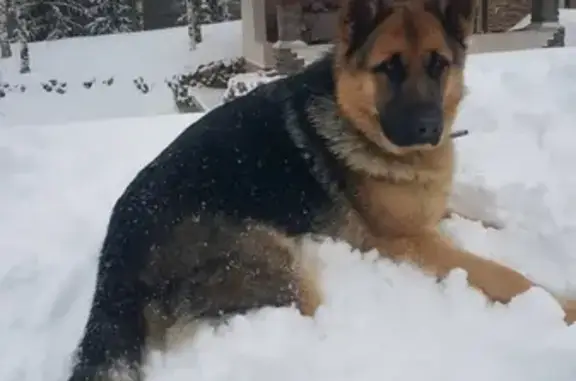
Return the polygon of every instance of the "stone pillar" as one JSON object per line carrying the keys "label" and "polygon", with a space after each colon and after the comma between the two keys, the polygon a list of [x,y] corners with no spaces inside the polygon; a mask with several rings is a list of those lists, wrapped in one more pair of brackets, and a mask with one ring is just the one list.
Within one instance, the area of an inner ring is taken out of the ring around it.
{"label": "stone pillar", "polygon": [[302,16],[302,8],[299,0],[279,0],[279,1],[276,7],[278,28],[278,41],[290,41],[301,40]]}
{"label": "stone pillar", "polygon": [[243,54],[249,65],[261,68],[266,68],[274,65],[273,52],[272,46],[268,42],[266,36],[266,10],[265,5],[267,0],[241,0],[241,7],[242,16],[241,20],[242,28]]}
{"label": "stone pillar", "polygon": [[531,21],[533,24],[552,23],[559,23],[559,0],[533,0],[532,3]]}
{"label": "stone pillar", "polygon": [[278,30],[278,40],[274,48],[275,66],[278,73],[284,75],[293,73],[304,67],[304,61],[297,56],[292,50],[293,42],[298,41],[302,39],[302,9],[300,0],[278,0],[276,7]]}

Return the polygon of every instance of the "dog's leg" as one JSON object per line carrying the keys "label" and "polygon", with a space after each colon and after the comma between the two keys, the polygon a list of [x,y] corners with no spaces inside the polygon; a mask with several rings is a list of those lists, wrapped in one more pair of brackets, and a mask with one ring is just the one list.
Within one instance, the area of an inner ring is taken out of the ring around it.
{"label": "dog's leg", "polygon": [[567,300],[560,298],[559,299],[560,303],[566,315],[564,320],[568,323],[571,324],[576,322],[576,300]]}
{"label": "dog's leg", "polygon": [[298,308],[303,316],[314,316],[316,311],[322,303],[323,299],[317,266],[312,259],[308,257],[302,245],[294,246],[291,250],[295,259],[292,266],[295,275],[297,295],[296,300],[296,304]]}
{"label": "dog's leg", "polygon": [[[379,239],[377,245],[380,252],[396,260],[404,260],[414,263],[441,280],[452,270],[458,268],[466,270],[468,274],[468,280],[471,286],[481,291],[492,301],[496,302],[507,303],[516,296],[537,285],[515,270],[488,259],[482,258],[469,252],[459,249],[445,237],[433,229],[420,234],[406,237],[388,237]],[[570,323],[576,322],[576,301],[563,301],[557,298],[565,312],[565,322]]]}
{"label": "dog's leg", "polygon": [[298,239],[288,237],[272,229],[265,227],[258,226],[250,228],[235,240],[234,252],[236,266],[222,272],[217,272],[212,276],[219,281],[202,287],[202,293],[211,295],[210,306],[203,311],[206,316],[213,313],[215,309],[229,313],[236,313],[265,306],[282,306],[294,303],[304,316],[313,316],[322,302],[322,294],[314,261],[306,255]]}
{"label": "dog's leg", "polygon": [[461,268],[467,271],[469,283],[474,287],[480,290],[493,301],[507,303],[515,296],[528,290],[533,285],[530,281],[519,273],[493,261],[479,257],[471,253],[458,249],[445,237],[434,231],[430,230],[417,235],[402,237],[387,237],[378,240],[377,247],[379,251],[395,260],[405,260],[420,266],[423,270],[432,274],[441,279],[454,269]]}
{"label": "dog's leg", "polygon": [[[248,222],[239,223],[220,218],[204,217],[201,223],[193,219],[185,220],[177,227],[169,244],[157,247],[152,256],[155,264],[147,270],[149,287],[155,289],[169,281],[174,285],[169,294],[156,301],[160,304],[168,300],[172,305],[167,314],[172,320],[185,322],[200,319],[215,319],[232,314],[239,314],[266,306],[279,306],[296,305],[303,315],[312,316],[323,301],[313,258],[306,255],[299,237],[290,237],[272,227]],[[157,271],[158,268],[170,270],[162,273]]]}

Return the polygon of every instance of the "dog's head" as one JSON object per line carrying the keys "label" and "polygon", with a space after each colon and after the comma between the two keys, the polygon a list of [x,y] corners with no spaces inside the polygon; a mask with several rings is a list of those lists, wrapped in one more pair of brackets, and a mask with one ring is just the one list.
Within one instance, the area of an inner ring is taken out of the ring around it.
{"label": "dog's head", "polygon": [[466,55],[466,40],[472,31],[474,0],[424,0],[404,6],[393,5],[391,0],[343,0],[336,50],[335,73],[338,103],[343,116],[372,141],[388,152],[395,154],[434,149],[448,139],[458,106],[464,94],[463,72]]}

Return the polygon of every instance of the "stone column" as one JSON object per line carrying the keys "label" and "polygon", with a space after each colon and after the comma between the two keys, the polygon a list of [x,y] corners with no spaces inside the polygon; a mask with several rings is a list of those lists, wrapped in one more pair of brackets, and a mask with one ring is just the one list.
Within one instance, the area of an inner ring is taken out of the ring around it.
{"label": "stone column", "polygon": [[302,39],[302,9],[300,0],[278,0],[276,7],[278,30],[278,41],[275,45],[274,53],[276,70],[280,74],[289,74],[297,71],[304,66],[304,61],[297,56],[292,50],[292,43]]}
{"label": "stone column", "polygon": [[293,41],[301,39],[301,28],[302,8],[299,0],[279,0],[276,7],[278,27],[278,41]]}
{"label": "stone column", "polygon": [[274,65],[273,52],[272,46],[268,42],[266,36],[266,12],[265,5],[267,0],[241,0],[241,10],[242,16],[241,21],[242,29],[243,55],[249,64],[255,67],[262,68],[267,68]]}
{"label": "stone column", "polygon": [[533,0],[532,3],[531,21],[533,24],[552,23],[559,23],[559,0]]}

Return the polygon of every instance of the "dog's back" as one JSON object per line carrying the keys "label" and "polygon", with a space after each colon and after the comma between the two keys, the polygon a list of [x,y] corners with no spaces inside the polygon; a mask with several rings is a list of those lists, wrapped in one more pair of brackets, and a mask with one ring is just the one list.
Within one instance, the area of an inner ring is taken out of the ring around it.
{"label": "dog's back", "polygon": [[[334,160],[319,141],[319,137],[310,125],[306,108],[311,98],[310,87],[330,86],[330,61],[317,62],[318,70],[311,70],[296,76],[265,85],[210,112],[189,127],[135,177],[115,205],[110,224],[111,228],[117,223],[129,226],[136,242],[143,248],[156,244],[159,237],[166,234],[186,217],[195,214],[223,214],[232,219],[252,218],[270,224],[294,234],[309,231],[311,225],[309,212],[327,201],[324,189],[310,168],[315,159],[302,153],[313,149],[315,154],[325,154]],[[305,147],[295,144],[294,133],[302,137],[300,141]],[[328,78],[317,78],[316,72]],[[339,164],[332,161],[332,170]],[[108,235],[106,242],[114,236]]]}

